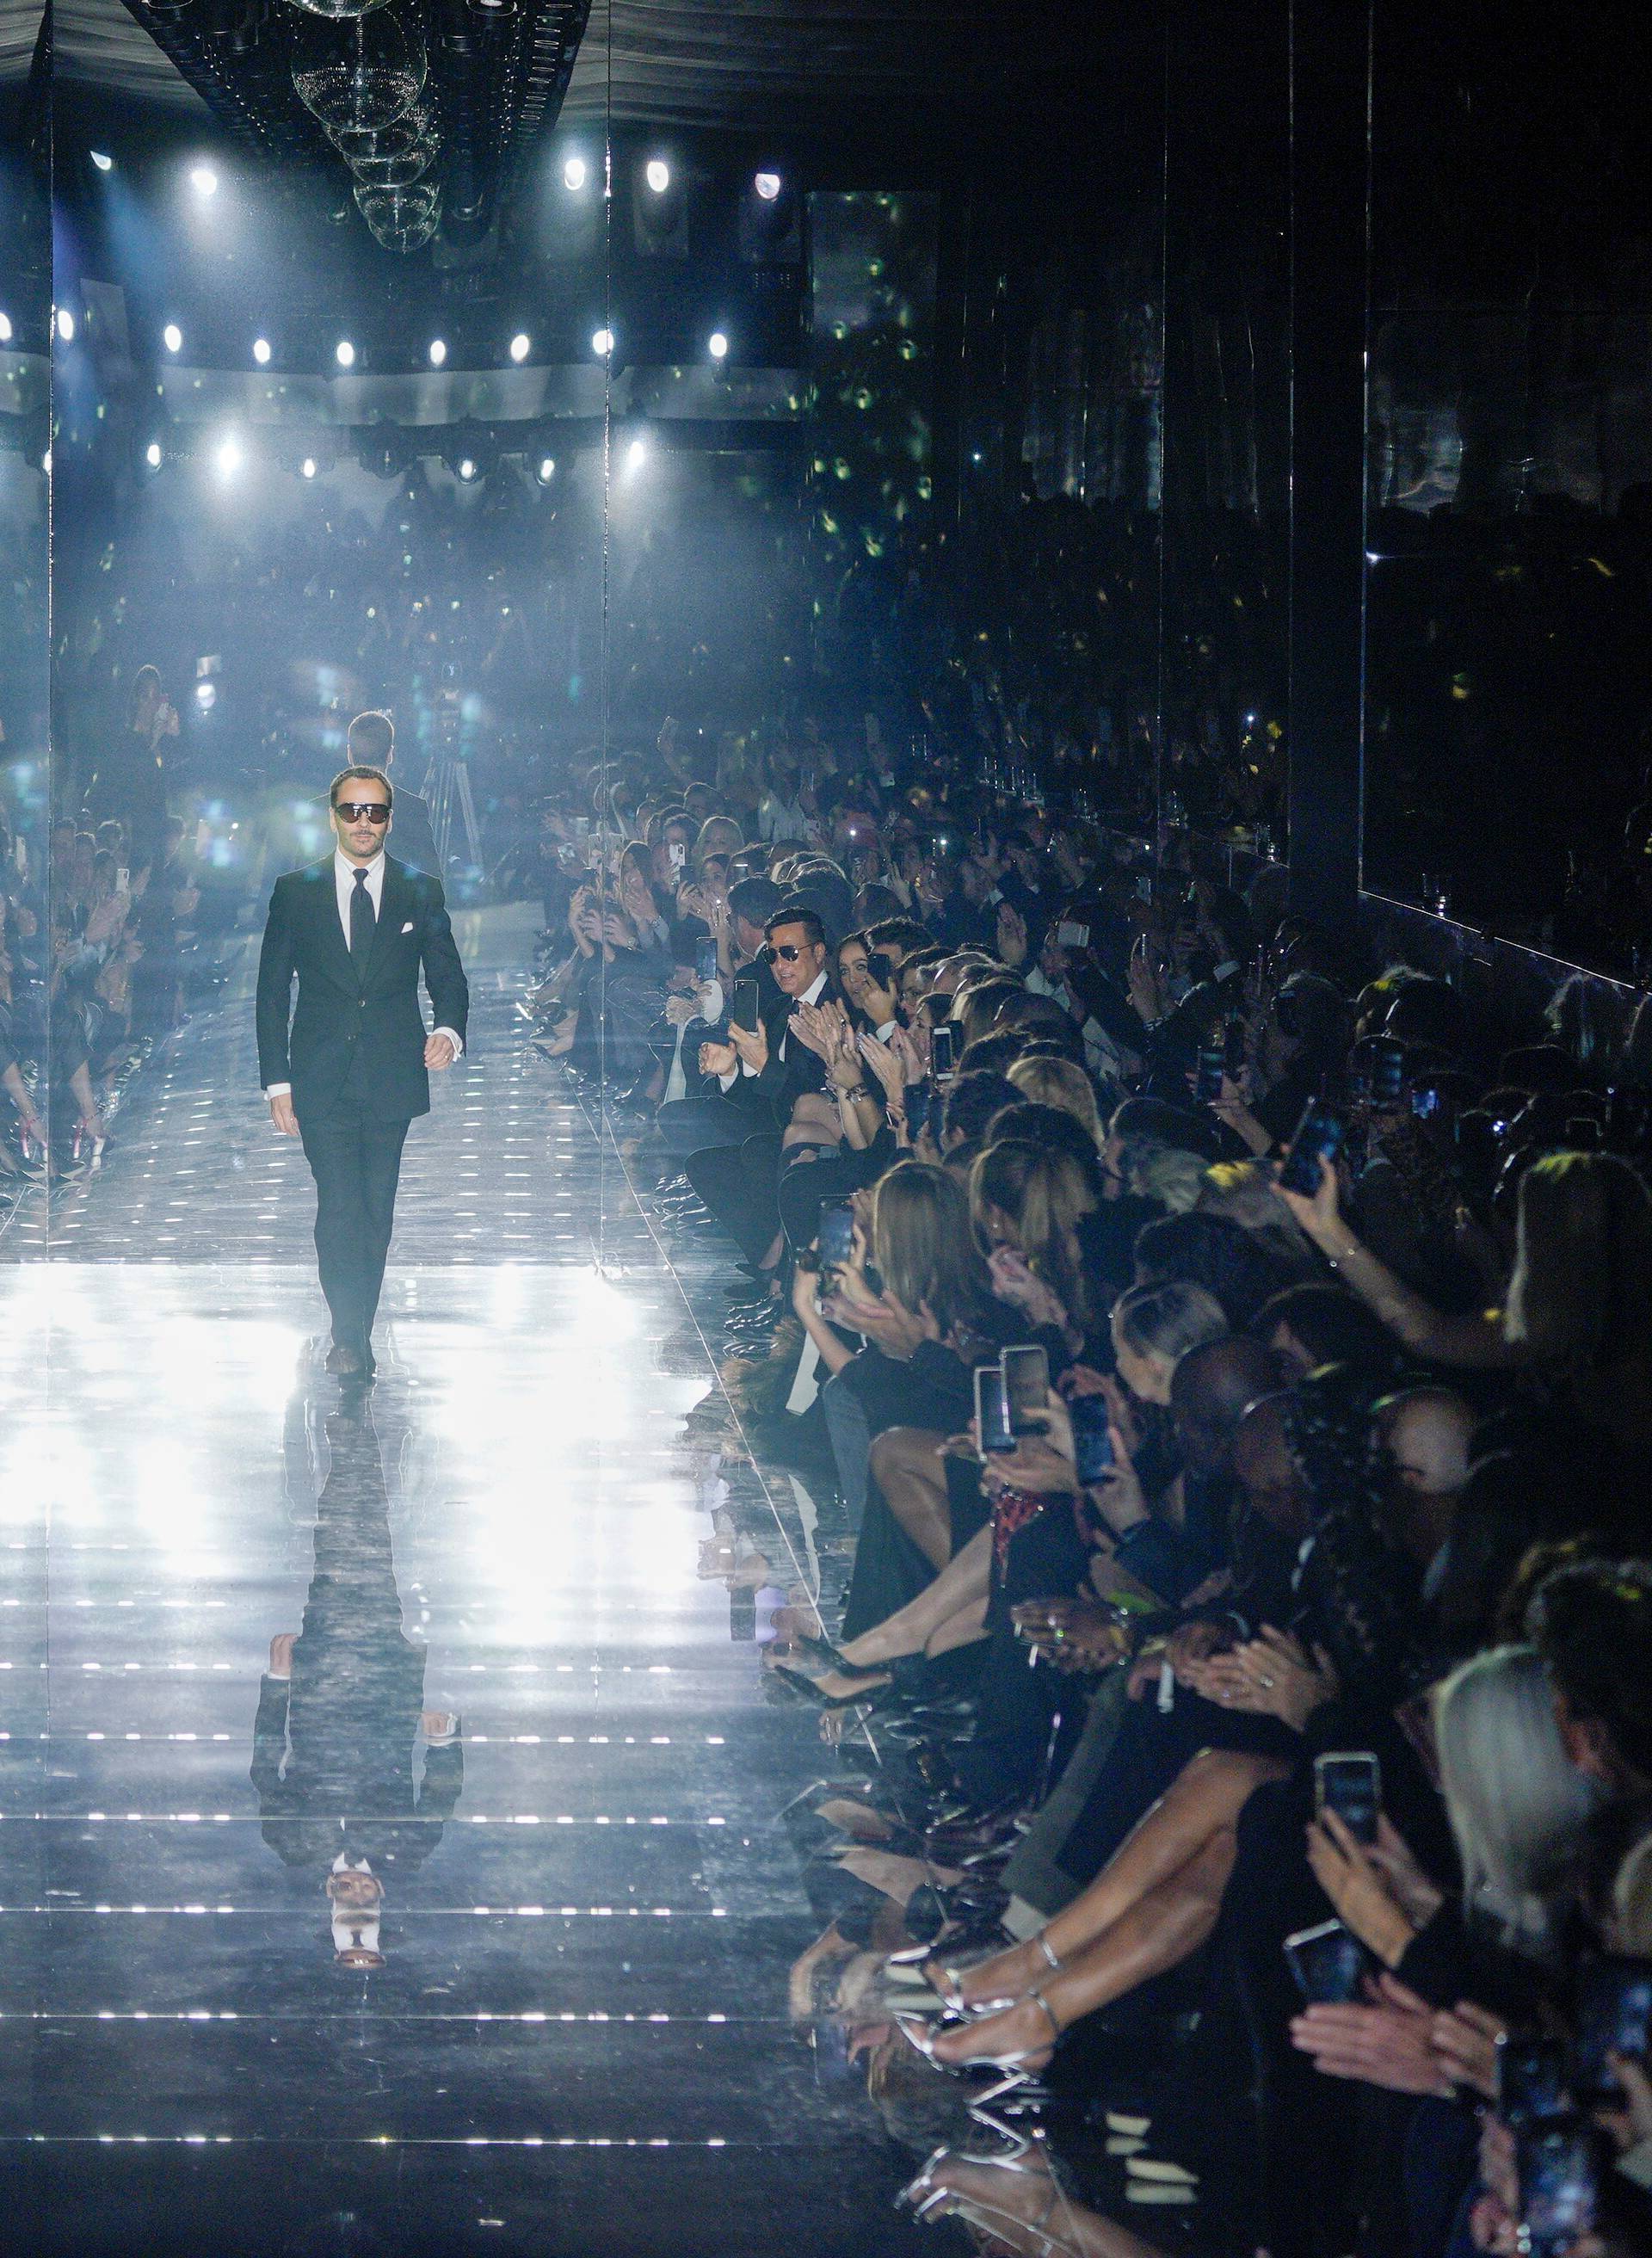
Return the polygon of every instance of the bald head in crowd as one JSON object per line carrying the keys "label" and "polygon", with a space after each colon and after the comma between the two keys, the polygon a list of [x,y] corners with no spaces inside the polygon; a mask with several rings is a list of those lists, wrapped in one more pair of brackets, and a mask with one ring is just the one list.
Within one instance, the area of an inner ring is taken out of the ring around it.
{"label": "bald head in crowd", "polygon": [[1422,1566],[1431,1563],[1449,1537],[1455,1501],[1467,1481],[1472,1437],[1478,1418],[1464,1400],[1447,1388],[1429,1387],[1409,1390],[1381,1405],[1376,1417],[1376,1438],[1393,1460],[1394,1480],[1391,1498],[1393,1538]]}
{"label": "bald head in crowd", "polygon": [[1273,1360],[1264,1343],[1244,1336],[1230,1336],[1188,1351],[1178,1360],[1171,1382],[1170,1400],[1172,1417],[1185,1465],[1195,1475],[1215,1474],[1230,1467],[1234,1435],[1249,1405],[1274,1390],[1276,1381]]}

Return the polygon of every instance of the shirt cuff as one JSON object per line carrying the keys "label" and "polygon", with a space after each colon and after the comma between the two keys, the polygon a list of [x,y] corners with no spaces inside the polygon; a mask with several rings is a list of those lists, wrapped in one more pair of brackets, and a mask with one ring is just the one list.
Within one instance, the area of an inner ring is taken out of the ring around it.
{"label": "shirt cuff", "polygon": [[457,1032],[449,1026],[439,1026],[432,1031],[434,1034],[443,1035],[449,1039],[454,1048],[456,1059],[464,1054],[464,1042]]}
{"label": "shirt cuff", "polygon": [[737,1070],[731,1069],[726,1074],[718,1076],[719,1087],[726,1094],[731,1090],[738,1077]]}
{"label": "shirt cuff", "polygon": [[280,1095],[291,1095],[291,1083],[282,1082],[266,1085],[263,1093],[267,1098]]}
{"label": "shirt cuff", "polygon": [[742,1059],[741,1062],[741,1072],[743,1076],[755,1078],[759,1071],[748,1062]]}

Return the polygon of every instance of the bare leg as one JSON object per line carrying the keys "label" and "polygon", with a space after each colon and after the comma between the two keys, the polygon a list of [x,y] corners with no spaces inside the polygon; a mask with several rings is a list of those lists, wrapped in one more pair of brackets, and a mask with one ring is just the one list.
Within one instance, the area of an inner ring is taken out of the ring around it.
{"label": "bare leg", "polygon": [[1201,1850],[1177,1873],[1157,1883],[1079,1955],[1057,1970],[1046,1970],[1037,1995],[938,2036],[933,2047],[936,2059],[955,2064],[979,2056],[1028,2056],[1028,2067],[1039,2067],[1051,2049],[1050,2018],[1060,2031],[1188,1958],[1211,1934],[1237,1855],[1237,1834],[1228,1828],[1209,1836]]}
{"label": "bare leg", "polygon": [[[1046,1925],[1041,1935],[1064,1966],[1074,1960],[1153,1892],[1188,1868],[1216,1835],[1231,1831],[1245,1802],[1258,1785],[1282,1776],[1282,1767],[1272,1759],[1236,1751],[1203,1750],[1191,1760],[1167,1792],[1148,1811],[1095,1880]],[[965,2004],[1017,1997],[1035,1985],[1042,1989],[1052,1970],[1036,1939],[965,1971],[959,1985]]]}
{"label": "bare leg", "polygon": [[973,1605],[985,1602],[990,1583],[991,1530],[983,1529],[942,1569],[932,1584],[911,1601],[842,1650],[847,1659],[867,1668],[922,1650],[945,1624]]}
{"label": "bare leg", "polygon": [[928,1658],[933,1658],[967,1644],[977,1642],[984,1637],[987,1600],[984,1595],[949,1618],[927,1641],[924,1651]]}
{"label": "bare leg", "polygon": [[937,1449],[943,1438],[924,1429],[899,1427],[887,1430],[873,1442],[870,1458],[870,1470],[897,1523],[934,1568],[942,1568],[951,1557],[951,1519],[944,1468]]}

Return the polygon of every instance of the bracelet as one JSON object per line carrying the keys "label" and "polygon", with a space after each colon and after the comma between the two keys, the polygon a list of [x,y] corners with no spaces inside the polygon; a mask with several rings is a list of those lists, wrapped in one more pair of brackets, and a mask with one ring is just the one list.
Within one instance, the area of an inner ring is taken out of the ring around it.
{"label": "bracelet", "polygon": [[863,1083],[859,1083],[845,1088],[840,1088],[837,1093],[839,1099],[858,1100],[870,1096],[869,1089]]}

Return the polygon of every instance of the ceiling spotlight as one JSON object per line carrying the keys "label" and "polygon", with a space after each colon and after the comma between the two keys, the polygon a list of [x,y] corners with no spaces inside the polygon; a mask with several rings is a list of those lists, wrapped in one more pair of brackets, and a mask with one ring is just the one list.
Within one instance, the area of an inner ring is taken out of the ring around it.
{"label": "ceiling spotlight", "polygon": [[267,365],[272,357],[272,348],[267,339],[259,336],[254,340],[252,350],[254,361],[261,366]]}
{"label": "ceiling spotlight", "polygon": [[429,358],[432,366],[440,367],[445,363],[448,349],[444,341],[441,337],[431,340],[429,349]]}
{"label": "ceiling spotlight", "polygon": [[466,482],[472,480],[476,474],[477,466],[473,459],[467,457],[461,459],[457,468],[457,473],[460,479]]}
{"label": "ceiling spotlight", "polygon": [[191,187],[199,197],[206,199],[216,195],[219,183],[217,174],[209,166],[199,164],[191,167],[188,176]]}
{"label": "ceiling spotlight", "polygon": [[760,171],[754,176],[754,188],[758,197],[764,202],[772,202],[777,200],[781,193],[783,184],[781,175],[773,171]]}
{"label": "ceiling spotlight", "polygon": [[530,350],[531,338],[525,333],[519,332],[512,338],[509,347],[510,359],[514,362],[520,364],[525,361]]}
{"label": "ceiling spotlight", "polygon": [[588,168],[584,157],[571,154],[565,160],[563,168],[563,179],[565,188],[571,193],[578,193],[585,187],[588,176]]}
{"label": "ceiling spotlight", "polygon": [[614,351],[614,333],[608,328],[599,328],[593,335],[592,341],[592,352],[599,357],[606,357]]}
{"label": "ceiling spotlight", "polygon": [[537,476],[540,484],[549,484],[555,474],[556,465],[553,457],[546,456],[541,461],[538,466]]}
{"label": "ceiling spotlight", "polygon": [[729,349],[729,341],[726,334],[720,330],[713,332],[708,341],[708,351],[713,359],[720,362],[727,358]]}
{"label": "ceiling spotlight", "polygon": [[174,355],[181,351],[183,340],[181,330],[175,323],[168,323],[162,331],[162,340],[167,351]]}
{"label": "ceiling spotlight", "polygon": [[306,457],[301,465],[301,475],[308,480],[316,478],[317,466],[314,458]]}
{"label": "ceiling spotlight", "polygon": [[111,156],[99,150],[94,149],[89,151],[90,160],[95,167],[99,171],[106,174],[113,170],[114,161]]}
{"label": "ceiling spotlight", "polygon": [[145,458],[148,466],[152,469],[159,469],[162,460],[162,450],[159,442],[151,441],[145,450]]}
{"label": "ceiling spotlight", "polygon": [[664,195],[670,188],[671,176],[669,166],[663,160],[656,158],[647,161],[644,175],[648,188],[656,195]]}
{"label": "ceiling spotlight", "polygon": [[244,458],[240,442],[232,435],[226,435],[219,443],[214,452],[215,465],[221,476],[231,477],[241,467]]}
{"label": "ceiling spotlight", "polygon": [[342,338],[335,348],[335,358],[340,367],[348,370],[354,366],[356,359],[356,349],[350,340]]}
{"label": "ceiling spotlight", "polygon": [[55,316],[55,328],[60,340],[66,344],[72,343],[75,334],[75,323],[72,313],[67,308],[59,308]]}
{"label": "ceiling spotlight", "polygon": [[13,329],[11,317],[4,312],[0,312],[0,344],[10,344],[13,335]]}
{"label": "ceiling spotlight", "polygon": [[647,443],[640,437],[631,440],[627,451],[626,462],[627,470],[635,472],[640,469],[646,461],[648,453]]}

